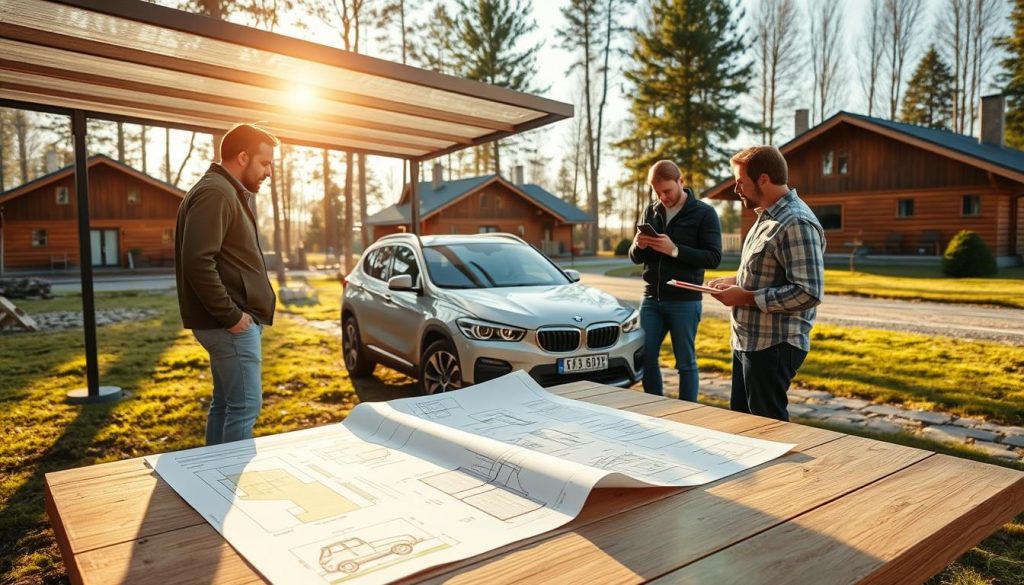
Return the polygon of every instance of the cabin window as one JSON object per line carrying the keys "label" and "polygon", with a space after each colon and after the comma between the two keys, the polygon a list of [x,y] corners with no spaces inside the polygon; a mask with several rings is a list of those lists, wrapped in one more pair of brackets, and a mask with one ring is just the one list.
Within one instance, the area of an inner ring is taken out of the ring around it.
{"label": "cabin window", "polygon": [[450,233],[453,234],[459,234],[458,227],[453,225],[452,227],[451,225],[451,229]]}
{"label": "cabin window", "polygon": [[495,196],[495,198],[496,208],[500,210],[503,206],[502,205],[502,198],[499,196]]}
{"label": "cabin window", "polygon": [[914,217],[914,199],[900,199],[898,203],[897,217],[904,218]]}
{"label": "cabin window", "polygon": [[525,226],[521,225],[520,224],[517,228],[517,232],[520,237],[525,237]]}
{"label": "cabin window", "polygon": [[57,205],[69,205],[70,198],[69,194],[69,190],[67,186],[58,186],[55,190],[55,197]]}
{"label": "cabin window", "polygon": [[820,205],[811,207],[819,222],[824,230],[842,230],[842,205]]}
{"label": "cabin window", "polygon": [[981,216],[981,209],[980,196],[976,195],[964,195],[962,198],[962,216]]}
{"label": "cabin window", "polygon": [[485,208],[487,204],[486,195],[487,194],[481,194],[480,197],[480,207],[481,209]]}
{"label": "cabin window", "polygon": [[46,247],[48,244],[48,239],[47,230],[43,229],[36,229],[32,231],[32,247]]}
{"label": "cabin window", "polygon": [[128,190],[127,197],[127,201],[128,205],[138,205],[140,202],[140,191],[138,186],[131,186]]}
{"label": "cabin window", "polygon": [[849,171],[848,154],[844,152],[840,152],[838,155],[838,173],[841,175],[847,175]]}
{"label": "cabin window", "polygon": [[830,151],[822,154],[822,175],[829,176],[833,174],[834,153]]}
{"label": "cabin window", "polygon": [[495,233],[499,231],[498,226],[490,225],[485,225],[479,227],[479,233]]}
{"label": "cabin window", "polygon": [[162,244],[166,246],[172,244],[174,239],[174,228],[164,228],[162,234]]}

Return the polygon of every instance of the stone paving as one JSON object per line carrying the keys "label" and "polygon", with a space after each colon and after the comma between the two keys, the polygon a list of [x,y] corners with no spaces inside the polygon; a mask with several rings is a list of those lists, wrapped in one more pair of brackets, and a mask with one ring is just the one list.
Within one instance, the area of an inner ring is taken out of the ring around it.
{"label": "stone paving", "polygon": [[[893,405],[875,404],[865,400],[837,397],[828,392],[791,387],[789,394],[789,412],[792,418],[813,419],[861,428],[875,432],[890,433],[905,432],[939,442],[968,445],[993,457],[1013,461],[1024,460],[1024,427],[996,425],[980,419],[961,417],[941,412],[907,409]],[[729,401],[731,381],[729,377],[715,374],[701,374],[700,391],[702,397],[721,402]],[[666,396],[678,397],[678,374],[675,370],[662,369]]]}
{"label": "stone paving", "polygon": [[[55,311],[30,315],[38,326],[40,331],[65,330],[83,327],[83,317],[81,311]],[[95,316],[97,326],[101,326],[116,323],[149,319],[159,315],[159,311],[151,309],[113,309],[96,311]],[[21,332],[20,330],[10,329],[1,329],[0,334]]]}

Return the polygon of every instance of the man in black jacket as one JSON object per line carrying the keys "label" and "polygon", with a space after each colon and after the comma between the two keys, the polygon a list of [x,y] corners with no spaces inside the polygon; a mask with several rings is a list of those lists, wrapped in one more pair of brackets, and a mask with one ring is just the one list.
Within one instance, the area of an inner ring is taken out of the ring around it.
{"label": "man in black jacket", "polygon": [[647,179],[659,199],[644,210],[642,222],[651,225],[658,235],[649,237],[638,230],[629,251],[629,257],[636,264],[644,263],[643,278],[646,284],[640,311],[641,325],[645,332],[644,367],[643,385],[645,392],[662,396],[663,383],[658,361],[661,345],[667,333],[671,332],[673,349],[680,378],[679,398],[696,402],[699,381],[694,344],[695,336],[701,316],[701,293],[685,290],[666,283],[672,279],[697,284],[703,284],[705,269],[717,268],[721,259],[721,230],[718,215],[711,206],[696,199],[692,191],[684,187],[679,168],[671,161],[663,160],[653,164]]}

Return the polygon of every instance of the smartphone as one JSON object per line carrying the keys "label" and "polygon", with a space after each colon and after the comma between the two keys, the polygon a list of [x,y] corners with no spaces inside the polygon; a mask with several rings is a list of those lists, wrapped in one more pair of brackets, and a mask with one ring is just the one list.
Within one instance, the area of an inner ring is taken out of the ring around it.
{"label": "smartphone", "polygon": [[646,223],[637,224],[637,228],[639,232],[645,235],[655,237],[659,235],[659,234],[650,224]]}

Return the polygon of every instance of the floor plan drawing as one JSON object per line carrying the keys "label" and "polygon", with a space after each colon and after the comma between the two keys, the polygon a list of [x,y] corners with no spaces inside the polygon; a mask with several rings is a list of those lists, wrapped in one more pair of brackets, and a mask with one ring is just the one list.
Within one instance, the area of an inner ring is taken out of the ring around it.
{"label": "floor plan drawing", "polygon": [[431,401],[417,403],[416,408],[418,415],[430,420],[446,418],[452,415],[453,411],[461,409],[457,401],[453,399],[447,398]]}
{"label": "floor plan drawing", "polygon": [[419,479],[424,483],[458,499],[500,520],[505,521],[520,517],[543,507],[544,503],[530,498],[519,477],[522,467],[507,460],[496,460],[476,453],[476,458],[473,465]]}
{"label": "floor plan drawing", "polygon": [[735,435],[562,398],[543,390],[524,372],[517,372],[449,394],[358,404],[342,423],[148,457],[145,461],[269,582],[277,584],[310,583],[365,585],[392,582],[439,564],[465,559],[559,527],[578,516],[594,487],[693,486],[719,479],[783,455],[793,446]]}
{"label": "floor plan drawing", "polygon": [[565,422],[585,420],[595,416],[593,412],[584,409],[558,404],[551,401],[542,399],[523,404],[530,412],[542,415],[552,419]]}

